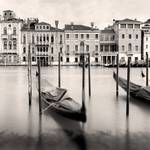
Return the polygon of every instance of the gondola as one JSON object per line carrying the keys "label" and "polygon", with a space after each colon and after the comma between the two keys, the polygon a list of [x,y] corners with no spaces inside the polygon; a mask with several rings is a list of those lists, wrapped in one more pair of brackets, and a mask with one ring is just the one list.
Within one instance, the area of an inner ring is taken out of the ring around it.
{"label": "gondola", "polygon": [[69,118],[73,120],[84,122],[86,122],[86,113],[83,104],[82,106],[74,100],[69,96],[67,90],[62,88],[55,87],[49,84],[49,86],[47,86],[41,89],[41,98],[43,102],[48,106],[46,107],[51,107],[48,109],[50,109],[63,116]]}
{"label": "gondola", "polygon": [[[130,95],[135,98],[137,99],[141,99],[145,101],[150,103],[150,87],[144,87],[131,82],[130,83]],[[119,79],[118,83],[120,86],[121,87],[126,91],[127,91],[127,80],[121,77],[119,77]],[[115,72],[113,73],[113,77],[115,81],[117,80],[117,76]]]}

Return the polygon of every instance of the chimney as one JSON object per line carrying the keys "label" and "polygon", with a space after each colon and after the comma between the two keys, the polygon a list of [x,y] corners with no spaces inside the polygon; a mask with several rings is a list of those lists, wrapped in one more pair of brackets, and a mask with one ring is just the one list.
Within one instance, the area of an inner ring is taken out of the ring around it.
{"label": "chimney", "polygon": [[58,27],[59,21],[57,20],[55,20],[55,25],[58,30]]}
{"label": "chimney", "polygon": [[75,29],[74,28],[74,22],[71,22],[71,30]]}
{"label": "chimney", "polygon": [[94,23],[95,22],[91,22],[91,27],[93,31]]}

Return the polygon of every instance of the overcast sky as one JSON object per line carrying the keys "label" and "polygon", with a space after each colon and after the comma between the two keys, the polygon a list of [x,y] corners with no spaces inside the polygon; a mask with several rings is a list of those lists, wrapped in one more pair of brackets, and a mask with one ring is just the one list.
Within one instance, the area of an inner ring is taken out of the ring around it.
{"label": "overcast sky", "polygon": [[54,20],[59,20],[60,24],[60,27],[63,27],[65,23],[66,24],[72,22],[80,24],[90,25],[91,21],[95,23],[95,27],[96,26],[101,29],[108,25],[109,23],[111,26],[113,18],[114,19],[120,19],[129,18],[134,19],[136,18],[141,21],[146,21],[149,17],[150,19],[150,1],[148,0],[0,0],[0,13],[2,14],[3,9],[4,10],[9,10],[7,9],[13,10],[16,14],[16,16],[24,19],[26,18],[33,17],[37,17],[41,20],[39,21],[44,21],[49,23],[54,26]]}

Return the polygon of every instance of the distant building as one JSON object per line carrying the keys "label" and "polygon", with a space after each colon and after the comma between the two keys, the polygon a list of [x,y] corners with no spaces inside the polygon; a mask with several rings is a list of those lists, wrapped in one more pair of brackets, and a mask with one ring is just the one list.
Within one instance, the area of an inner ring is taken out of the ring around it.
{"label": "distant building", "polygon": [[58,29],[58,21],[55,21],[55,27],[52,27],[51,24],[45,22],[41,22],[36,18],[32,18],[24,20],[17,18],[14,12],[10,10],[5,10],[0,18],[0,64],[9,65],[26,65],[28,62],[28,55],[29,49],[31,53],[32,64],[37,64],[37,61],[40,60],[41,64],[45,66],[50,65],[58,65],[58,54],[60,51],[61,55],[60,59],[62,64],[79,64],[81,61],[80,53],[90,53],[91,59],[91,64],[98,64],[105,65],[109,64],[114,65],[116,64],[116,56],[119,52],[119,58],[120,62],[127,62],[127,58],[130,57],[133,64],[134,63],[144,58],[147,51],[150,56],[150,20],[147,20],[143,25],[140,21],[128,19],[118,20],[114,20],[113,25],[108,27],[103,30],[99,30],[98,28],[94,27],[93,21],[90,26],[83,25],[71,23],[65,25],[64,29]]}
{"label": "distant building", "polygon": [[99,42],[100,34],[100,30],[92,27],[95,24],[91,24],[91,27],[83,25],[77,25],[73,23],[69,24],[66,24],[65,27],[64,31],[65,37],[65,61],[69,63],[69,62],[73,63],[77,63],[76,64],[80,62],[80,56],[77,54],[82,53],[90,53],[91,55],[91,62],[96,62],[96,63],[100,62],[99,50],[100,48]]}
{"label": "distant building", "polygon": [[0,41],[0,63],[7,65],[12,64],[10,65],[15,65],[19,63],[20,61],[20,57],[21,39],[21,32],[20,32],[23,22],[23,20],[15,18],[15,14],[14,12],[10,10],[5,10],[7,11],[3,11],[3,16],[0,21],[0,34],[1,32]]}
{"label": "distant building", "polygon": [[129,57],[131,58],[131,62],[133,63],[141,59],[141,22],[136,20],[137,19],[133,20],[129,19],[126,19],[122,20],[114,20],[113,28],[116,34],[117,38],[117,42],[119,54],[119,58],[121,62],[123,61],[127,62],[127,57]]}
{"label": "distant building", "polygon": [[107,28],[106,28],[103,30],[101,30],[100,37],[100,51],[101,61],[101,65],[112,64],[110,65],[115,65],[116,63],[117,48],[116,41],[116,35],[113,29],[109,27]]}
{"label": "distant building", "polygon": [[150,19],[147,20],[147,21],[142,24],[142,31],[143,35],[142,33],[143,37],[142,35],[143,47],[143,57],[145,60],[146,56],[146,51],[149,55],[150,57]]}
{"label": "distant building", "polygon": [[[38,59],[39,60],[41,61],[41,65],[47,66],[48,65],[54,64],[58,62],[58,52],[59,52],[63,53],[64,39],[64,34],[63,30],[56,28],[52,27],[50,24],[43,22],[39,22],[38,19],[28,19],[26,25],[25,23],[21,30],[22,40],[22,51],[21,49],[22,64],[26,64],[27,62],[28,52],[30,48],[32,59],[32,64],[37,64]],[[63,60],[61,56],[61,61]]]}

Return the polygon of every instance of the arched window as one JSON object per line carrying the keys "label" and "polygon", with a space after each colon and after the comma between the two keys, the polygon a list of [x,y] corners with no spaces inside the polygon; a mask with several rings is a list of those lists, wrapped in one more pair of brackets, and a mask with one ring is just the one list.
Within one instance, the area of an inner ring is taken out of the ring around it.
{"label": "arched window", "polygon": [[49,43],[49,35],[47,33],[47,40]]}
{"label": "arched window", "polygon": [[39,36],[37,34],[37,42],[39,42]]}
{"label": "arched window", "polygon": [[51,54],[53,54],[53,46],[51,49]]}
{"label": "arched window", "polygon": [[23,53],[26,53],[26,48],[24,46],[23,51]]}
{"label": "arched window", "polygon": [[9,41],[9,48],[11,51],[12,47],[12,43],[13,42]]}
{"label": "arched window", "polygon": [[7,49],[7,41],[4,41],[4,49]]}
{"label": "arched window", "polygon": [[128,51],[132,51],[132,44],[130,42],[128,45]]}
{"label": "arched window", "polygon": [[40,52],[42,52],[42,46],[40,49]]}
{"label": "arched window", "polygon": [[52,55],[51,59],[52,63],[54,61],[54,57]]}
{"label": "arched window", "polygon": [[45,47],[43,47],[43,52],[45,52]]}
{"label": "arched window", "polygon": [[62,42],[62,35],[60,35],[60,45]]}
{"label": "arched window", "polygon": [[26,37],[24,33],[23,38],[23,42],[25,45],[26,41]]}
{"label": "arched window", "polygon": [[51,39],[51,43],[54,43],[54,36],[52,34]]}
{"label": "arched window", "polygon": [[34,35],[32,35],[32,42],[34,45]]}
{"label": "arched window", "polygon": [[45,33],[43,36],[43,40],[45,43]]}
{"label": "arched window", "polygon": [[34,46],[32,49],[32,50],[33,55],[35,51],[34,50]]}
{"label": "arched window", "polygon": [[17,49],[17,45],[16,41],[13,41],[13,49]]}
{"label": "arched window", "polygon": [[84,52],[84,44],[83,40],[80,44],[80,48],[81,52]]}
{"label": "arched window", "polygon": [[14,27],[13,30],[13,34],[16,35],[16,27]]}
{"label": "arched window", "polygon": [[8,28],[4,27],[4,32],[5,36],[7,33],[7,29]]}
{"label": "arched window", "polygon": [[42,42],[42,35],[40,35],[40,42]]}

